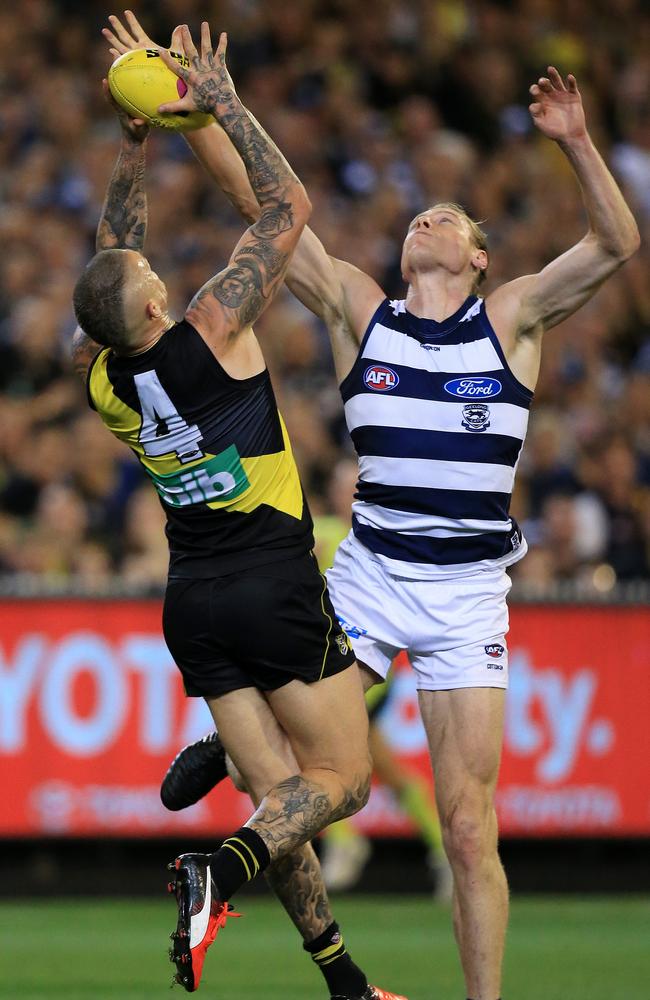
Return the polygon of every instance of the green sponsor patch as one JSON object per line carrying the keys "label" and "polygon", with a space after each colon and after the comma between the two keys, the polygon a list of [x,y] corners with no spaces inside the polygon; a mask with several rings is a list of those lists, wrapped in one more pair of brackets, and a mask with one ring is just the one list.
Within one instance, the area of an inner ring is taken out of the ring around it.
{"label": "green sponsor patch", "polygon": [[163,500],[172,506],[184,506],[211,501],[236,498],[250,486],[236,447],[232,445],[218,455],[183,470],[167,475],[160,475],[147,470]]}

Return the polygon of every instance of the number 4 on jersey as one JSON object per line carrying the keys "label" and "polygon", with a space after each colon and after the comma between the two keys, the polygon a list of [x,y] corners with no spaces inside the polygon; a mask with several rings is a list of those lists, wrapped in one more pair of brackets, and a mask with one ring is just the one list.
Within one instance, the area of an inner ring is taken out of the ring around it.
{"label": "number 4 on jersey", "polygon": [[205,453],[197,446],[203,435],[197,425],[189,425],[180,415],[162,386],[155,370],[134,375],[135,386],[139,398],[142,415],[142,424],[138,440],[147,456],[158,457],[175,453],[180,463],[184,464],[202,458]]}

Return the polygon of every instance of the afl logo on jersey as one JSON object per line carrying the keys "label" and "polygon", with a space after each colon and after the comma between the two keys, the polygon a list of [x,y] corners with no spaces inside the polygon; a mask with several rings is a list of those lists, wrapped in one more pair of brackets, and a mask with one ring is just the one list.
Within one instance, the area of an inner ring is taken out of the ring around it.
{"label": "afl logo on jersey", "polygon": [[483,403],[468,403],[463,406],[462,411],[462,426],[469,431],[476,432],[484,432],[490,425],[490,410],[488,405]]}
{"label": "afl logo on jersey", "polygon": [[485,645],[485,651],[487,655],[493,658],[500,658],[505,651],[504,646],[498,643],[492,643],[494,644]]}
{"label": "afl logo on jersey", "polygon": [[364,383],[366,387],[375,391],[386,391],[394,389],[399,384],[399,377],[396,372],[388,367],[381,365],[374,365],[367,368],[363,377]]}
{"label": "afl logo on jersey", "polygon": [[475,378],[465,377],[450,380],[444,384],[444,390],[449,394],[459,398],[481,399],[494,397],[500,393],[502,389],[502,384],[498,379],[487,377]]}

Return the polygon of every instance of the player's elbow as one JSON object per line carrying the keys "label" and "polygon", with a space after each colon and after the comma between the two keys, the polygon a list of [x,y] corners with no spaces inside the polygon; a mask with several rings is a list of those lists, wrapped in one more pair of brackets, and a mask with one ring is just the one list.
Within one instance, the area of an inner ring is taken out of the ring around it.
{"label": "player's elbow", "polygon": [[641,236],[637,225],[634,222],[633,227],[630,227],[630,231],[621,250],[619,258],[622,264],[631,257],[639,250],[641,243]]}
{"label": "player's elbow", "polygon": [[292,204],[295,222],[302,226],[306,225],[310,218],[312,211],[312,204],[302,183],[298,182],[292,195]]}
{"label": "player's elbow", "polygon": [[641,243],[641,239],[638,227],[634,219],[630,218],[629,224],[609,239],[605,240],[601,238],[598,242],[601,250],[619,266],[623,264],[637,252]]}

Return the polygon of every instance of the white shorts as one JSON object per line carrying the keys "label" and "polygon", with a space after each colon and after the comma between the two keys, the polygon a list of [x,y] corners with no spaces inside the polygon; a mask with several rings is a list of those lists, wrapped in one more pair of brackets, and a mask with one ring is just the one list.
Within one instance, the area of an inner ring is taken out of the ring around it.
{"label": "white shorts", "polygon": [[392,576],[350,532],[337,551],[333,566],[327,573],[328,589],[336,612],[351,641],[358,660],[385,678],[392,662],[399,652],[405,649],[417,677],[417,687],[421,690],[449,690],[474,687],[508,688],[508,655],[505,639],[508,628],[508,612],[506,597],[512,582],[503,568],[478,571],[474,579],[416,580]]}

